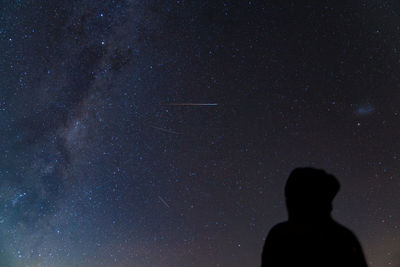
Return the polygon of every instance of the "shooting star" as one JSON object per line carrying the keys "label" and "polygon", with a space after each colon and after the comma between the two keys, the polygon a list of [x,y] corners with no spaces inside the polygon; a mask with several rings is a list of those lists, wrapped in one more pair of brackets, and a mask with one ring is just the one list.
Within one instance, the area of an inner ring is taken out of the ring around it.
{"label": "shooting star", "polygon": [[170,207],[166,202],[161,196],[158,196],[158,197],[163,204],[168,208],[170,208]]}
{"label": "shooting star", "polygon": [[161,103],[161,105],[170,106],[218,106],[218,104],[216,103]]}
{"label": "shooting star", "polygon": [[172,130],[159,127],[153,126],[151,124],[150,128],[151,127],[160,131],[173,134],[181,134],[183,133],[177,132]]}

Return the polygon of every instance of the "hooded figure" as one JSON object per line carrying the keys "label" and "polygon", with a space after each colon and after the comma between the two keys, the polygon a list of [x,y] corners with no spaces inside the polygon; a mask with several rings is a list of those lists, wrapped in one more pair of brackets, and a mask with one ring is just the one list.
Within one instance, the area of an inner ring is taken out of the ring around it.
{"label": "hooded figure", "polygon": [[286,204],[288,213],[288,221],[278,224],[271,229],[266,239],[262,255],[262,267],[286,267],[303,266],[312,267],[316,266],[323,267],[368,267],[360,245],[355,235],[348,229],[333,220],[331,216],[332,206],[332,201],[340,189],[340,185],[337,179],[332,175],[328,174],[323,170],[311,168],[297,168],[290,174],[285,187]]}

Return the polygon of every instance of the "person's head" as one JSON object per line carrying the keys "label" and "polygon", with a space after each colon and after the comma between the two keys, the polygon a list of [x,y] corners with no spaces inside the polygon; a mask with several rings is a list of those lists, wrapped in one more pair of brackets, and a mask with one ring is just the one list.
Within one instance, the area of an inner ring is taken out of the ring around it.
{"label": "person's head", "polygon": [[286,184],[285,189],[286,204],[287,206],[289,216],[289,220],[294,219],[313,219],[315,218],[329,216],[332,210],[332,201],[340,189],[340,185],[337,179],[333,175],[327,174],[324,170],[311,168],[297,168],[291,172]]}

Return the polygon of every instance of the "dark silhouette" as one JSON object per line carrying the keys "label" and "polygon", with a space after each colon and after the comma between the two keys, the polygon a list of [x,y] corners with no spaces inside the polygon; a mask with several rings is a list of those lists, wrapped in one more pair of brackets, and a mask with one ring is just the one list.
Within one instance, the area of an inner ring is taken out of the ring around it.
{"label": "dark silhouette", "polygon": [[297,168],[290,174],[285,187],[285,194],[288,213],[288,221],[278,224],[271,229],[266,239],[262,255],[262,267],[289,267],[299,266],[312,267],[316,266],[321,267],[366,267],[367,264],[363,254],[362,249],[355,235],[349,230],[335,221],[331,218],[332,202],[340,187],[338,180],[333,176],[322,170],[310,168]]}

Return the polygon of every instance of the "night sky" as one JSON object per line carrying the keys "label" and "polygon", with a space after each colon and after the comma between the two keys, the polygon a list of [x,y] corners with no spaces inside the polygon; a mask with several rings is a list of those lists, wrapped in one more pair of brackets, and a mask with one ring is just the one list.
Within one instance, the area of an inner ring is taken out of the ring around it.
{"label": "night sky", "polygon": [[285,182],[292,169],[301,166],[324,168],[338,178],[342,187],[334,203],[333,218],[354,231],[359,238],[371,267],[400,266],[400,5],[398,1],[285,0],[251,1],[87,0],[1,0],[0,9],[0,266],[20,267],[109,266],[260,266],[263,243],[270,227],[287,218],[283,192]]}

